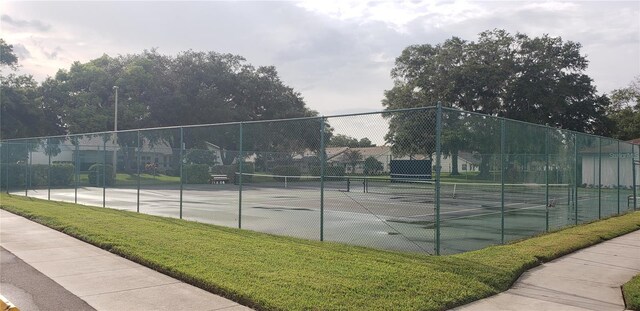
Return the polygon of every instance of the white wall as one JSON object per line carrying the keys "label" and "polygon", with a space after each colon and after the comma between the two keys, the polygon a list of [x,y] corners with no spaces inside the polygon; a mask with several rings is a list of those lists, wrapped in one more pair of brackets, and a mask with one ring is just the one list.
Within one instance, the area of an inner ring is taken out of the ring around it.
{"label": "white wall", "polygon": [[[612,187],[618,184],[618,159],[615,155],[603,154],[601,161],[602,165],[602,175],[599,179],[599,157],[596,155],[591,155],[583,156],[582,161],[582,183],[584,184],[597,186],[599,180],[602,186]],[[632,178],[633,174],[632,159],[628,157],[620,157],[620,185],[627,187],[633,186]],[[640,169],[636,164],[635,168],[636,172],[636,185],[640,185]]]}

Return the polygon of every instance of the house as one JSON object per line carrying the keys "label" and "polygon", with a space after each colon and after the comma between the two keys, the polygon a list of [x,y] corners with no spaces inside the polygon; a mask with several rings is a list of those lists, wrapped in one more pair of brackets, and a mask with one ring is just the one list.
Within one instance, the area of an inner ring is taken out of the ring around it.
{"label": "house", "polygon": [[[459,151],[457,160],[458,172],[462,173],[467,172],[479,172],[479,169],[481,161],[481,157],[478,155],[470,152],[464,151]],[[451,155],[443,155],[441,158],[441,172],[448,173],[453,172],[453,160]],[[435,159],[436,155],[434,152],[433,159]]]}
{"label": "house", "polygon": [[[68,163],[79,164],[80,171],[85,171],[93,164],[106,162],[108,164],[113,163],[114,155],[114,150],[117,154],[118,170],[123,170],[125,165],[125,160],[131,161],[134,169],[137,162],[136,147],[121,147],[110,139],[105,142],[102,135],[85,135],[80,138],[77,143],[77,154],[76,151],[76,145],[69,140],[65,140],[57,144],[58,152],[49,159],[49,155],[45,151],[46,146],[45,143],[38,145],[29,152],[29,163],[33,165],[41,164],[55,163]],[[152,143],[145,138],[139,155],[141,164],[150,163],[155,163],[158,170],[163,171],[170,169],[173,158],[173,150],[166,142],[160,142]]]}
{"label": "house", "polygon": [[[386,173],[390,172],[390,161],[394,158],[391,151],[391,148],[387,146],[376,146],[372,147],[363,147],[355,148],[343,147],[335,152],[331,157],[327,156],[327,162],[330,166],[343,165],[347,174],[364,174],[365,170],[365,160],[371,157],[373,158],[382,164],[382,169],[377,173]],[[353,162],[348,157],[349,152],[356,152],[360,154],[359,160],[353,166]],[[329,149],[337,149],[335,148],[326,148]]]}

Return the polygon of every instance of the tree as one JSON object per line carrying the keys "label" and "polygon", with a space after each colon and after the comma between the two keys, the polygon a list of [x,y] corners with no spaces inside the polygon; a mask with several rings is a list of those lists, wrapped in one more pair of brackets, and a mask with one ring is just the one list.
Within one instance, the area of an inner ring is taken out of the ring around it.
{"label": "tree", "polygon": [[359,140],[356,138],[347,135],[341,134],[337,134],[332,136],[328,144],[326,144],[330,147],[348,147],[352,148],[365,147],[374,147],[375,145],[369,139],[365,137]]}
{"label": "tree", "polygon": [[[546,35],[532,38],[520,33],[513,35],[503,30],[496,30],[481,32],[477,41],[467,41],[454,37],[436,45],[425,44],[408,46],[397,59],[391,75],[394,80],[394,88],[385,92],[384,107],[389,110],[433,105],[440,100],[443,106],[535,123],[541,123],[560,128],[604,135],[611,129],[604,112],[609,103],[608,97],[597,95],[591,79],[584,73],[588,62],[580,52],[581,44]],[[434,138],[434,128],[425,125],[435,123],[435,118],[426,117],[413,119],[403,114],[388,115],[391,122],[387,140],[395,151],[406,154],[418,154],[432,155],[435,143],[424,140]],[[469,131],[471,127],[460,120],[466,116],[443,118],[443,150],[454,158],[461,146],[483,153],[486,144],[479,140],[470,139]],[[488,175],[488,159],[483,159],[485,165],[481,165],[481,175]],[[419,126],[416,121],[426,126],[420,131],[415,131]],[[490,126],[488,120],[475,123]],[[461,114],[457,112],[447,112],[451,115]]]}
{"label": "tree", "polygon": [[214,166],[217,162],[217,157],[213,151],[204,149],[190,149],[185,155],[185,162],[188,164],[205,164],[209,166]]}
{"label": "tree", "polygon": [[358,147],[375,147],[375,143],[374,145],[368,138],[365,137],[361,139],[360,140],[358,143]]}
{"label": "tree", "polygon": [[364,161],[364,172],[367,176],[368,175],[376,174],[384,169],[383,164],[382,162],[378,161],[375,157],[371,156],[368,156]]}
{"label": "tree", "polygon": [[[241,56],[211,52],[186,51],[174,56],[164,56],[152,50],[141,53],[114,57],[106,55],[85,63],[76,62],[67,70],[60,70],[56,75],[43,83],[45,98],[51,106],[60,107],[58,113],[70,133],[77,133],[113,130],[114,117],[114,97],[113,86],[119,86],[119,129],[174,126],[317,116],[317,112],[308,109],[299,93],[284,84],[280,79],[274,67],[253,67]],[[173,149],[173,166],[177,167],[182,141],[185,148],[205,148],[207,141],[221,147],[221,159],[224,164],[231,164],[239,155],[239,125],[226,126],[185,128],[184,133],[174,129],[140,132],[150,145],[165,144]],[[318,148],[319,137],[317,120],[311,119],[290,123],[286,126],[276,124],[256,126],[245,126],[243,149],[247,151],[293,151]],[[125,159],[134,159],[125,152],[137,144],[135,133],[120,133],[117,140],[125,154]]]}
{"label": "tree", "polygon": [[[46,104],[41,95],[36,81],[30,75],[18,75],[13,72],[6,76],[0,75],[2,94],[0,97],[0,137],[4,139],[62,134],[64,131],[61,121],[51,106]],[[18,59],[13,50],[13,46],[8,44],[2,39],[0,39],[0,69],[8,68],[12,71],[16,71],[18,64]]]}
{"label": "tree", "polygon": [[614,125],[612,135],[616,138],[623,140],[628,140],[640,138],[640,76],[637,76],[629,85],[628,87],[615,90],[611,93],[611,98],[612,104],[609,108],[607,114]]}
{"label": "tree", "polygon": [[0,65],[4,66],[8,66],[10,68],[14,70],[17,69],[18,61],[18,59],[16,55],[13,51],[13,46],[6,43],[5,39],[0,38]]}
{"label": "tree", "polygon": [[360,151],[354,150],[346,150],[344,154],[344,158],[347,163],[351,165],[352,169],[351,173],[355,173],[356,166],[358,162],[362,160],[362,155]]}

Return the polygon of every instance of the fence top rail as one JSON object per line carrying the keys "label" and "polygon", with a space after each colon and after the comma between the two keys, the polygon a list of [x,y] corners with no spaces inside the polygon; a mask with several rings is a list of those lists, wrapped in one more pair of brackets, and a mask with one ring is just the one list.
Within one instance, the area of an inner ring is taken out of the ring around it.
{"label": "fence top rail", "polygon": [[495,116],[481,113],[477,112],[463,110],[455,108],[447,107],[443,107],[442,109],[447,111],[467,114],[479,116],[489,118],[528,125],[552,130],[565,132],[570,134],[574,134],[596,138],[601,138],[616,141],[621,143],[625,143],[631,145],[635,145],[635,144],[625,141],[617,139],[610,137],[603,136],[571,130],[553,127],[546,125],[538,124],[519,120],[511,119],[499,116]]}
{"label": "fence top rail", "polygon": [[[168,130],[184,128],[193,128],[215,126],[222,126],[246,124],[268,123],[277,122],[287,122],[309,120],[317,120],[321,119],[345,117],[366,115],[398,113],[402,112],[435,109],[437,106],[425,106],[423,107],[407,108],[388,110],[353,113],[346,114],[326,115],[304,117],[275,119],[238,121],[217,123],[184,125],[156,127],[133,129],[119,130],[115,133],[126,133],[143,131],[162,130]],[[0,140],[0,142],[6,142],[41,139],[64,138],[79,136],[85,136],[92,135],[96,136],[101,135],[110,135],[114,134],[114,131],[103,131],[101,132],[96,132],[68,134],[49,136],[28,137],[7,139]]]}
{"label": "fence top rail", "polygon": [[[315,120],[378,114],[382,115],[403,112],[435,109],[438,106],[425,106],[423,107],[408,108],[355,113],[315,116],[277,119],[240,121],[217,123],[158,127],[120,130],[116,132],[112,131],[108,131],[47,136],[17,138],[0,140],[0,142],[12,142],[29,140],[48,139],[57,139],[55,138],[67,139],[72,137],[87,136],[112,135],[115,133],[124,133],[141,132],[157,130],[176,130],[182,128],[195,128],[219,126],[225,126],[245,124],[254,124],[278,122],[287,122],[309,120]],[[593,134],[558,128],[534,123],[511,119],[503,117],[484,114],[478,112],[468,111],[450,107],[441,107],[445,111],[454,112],[464,114],[479,116],[490,119],[502,120],[510,122],[519,123],[561,132],[595,138],[602,138],[630,145],[634,144],[609,137],[601,136]]]}

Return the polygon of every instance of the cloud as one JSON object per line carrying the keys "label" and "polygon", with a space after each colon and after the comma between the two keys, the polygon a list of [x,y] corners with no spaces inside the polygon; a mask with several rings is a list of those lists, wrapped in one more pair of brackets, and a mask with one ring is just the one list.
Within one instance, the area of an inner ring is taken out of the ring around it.
{"label": "cloud", "polygon": [[31,54],[27,48],[22,44],[18,43],[13,45],[13,51],[16,55],[20,61],[25,60],[31,58]]}
{"label": "cloud", "polygon": [[[525,33],[533,37],[546,34],[581,43],[590,63],[588,72],[602,92],[625,86],[640,72],[640,19],[640,2],[608,2],[552,1],[536,2],[514,1],[358,1],[323,0],[319,1],[275,2],[157,2],[150,6],[148,2],[2,2],[2,24],[10,31],[4,31],[5,40],[15,46],[21,44],[29,53],[20,70],[34,75],[39,80],[52,75],[60,68],[68,69],[73,61],[85,62],[105,54],[112,55],[135,53],[154,47],[162,54],[174,54],[189,49],[242,55],[255,66],[274,65],[283,81],[301,93],[310,107],[324,114],[346,112],[380,110],[384,90],[393,86],[390,74],[395,59],[405,47],[414,44],[436,44],[454,36],[475,41],[479,32],[496,28]],[[17,15],[26,20],[16,20]]]}
{"label": "cloud", "polygon": [[33,29],[42,32],[46,32],[50,30],[51,26],[42,22],[38,20],[24,20],[14,19],[6,14],[0,16],[1,22],[10,26],[16,29],[20,29],[29,30]]}

